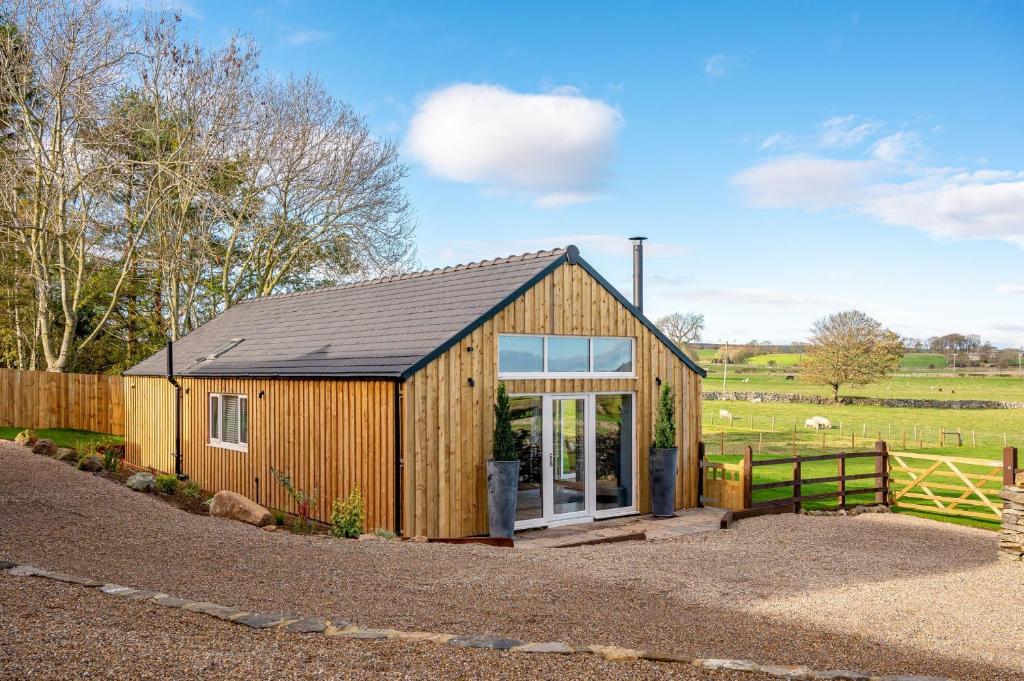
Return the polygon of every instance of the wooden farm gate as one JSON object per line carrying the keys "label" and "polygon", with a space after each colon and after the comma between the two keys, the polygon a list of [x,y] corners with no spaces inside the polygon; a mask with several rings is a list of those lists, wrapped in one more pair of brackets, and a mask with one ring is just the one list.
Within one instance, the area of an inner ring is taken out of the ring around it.
{"label": "wooden farm gate", "polygon": [[[1002,460],[888,451],[886,442],[878,441],[875,451],[821,454],[755,460],[750,447],[745,448],[743,462],[733,464],[708,461],[701,455],[701,498],[704,505],[730,509],[737,512],[735,518],[789,510],[799,511],[803,502],[835,497],[838,508],[848,508],[847,495],[874,493],[876,503],[887,503],[900,509],[920,511],[941,515],[996,521],[1001,521],[1002,501],[998,495],[1003,485],[1013,485],[1015,472],[1020,471],[1017,448],[1004,447]],[[770,465],[792,465],[793,479],[760,483],[754,483],[755,468]],[[806,463],[827,460],[837,461],[837,475],[804,479],[801,466]],[[866,457],[875,457],[874,473],[846,474],[846,460]],[[755,491],[786,487],[794,489],[790,497],[755,502],[752,498]],[[837,483],[834,491],[807,495],[800,492],[804,486],[817,483]],[[873,478],[878,483],[872,488],[846,488],[847,481]]]}
{"label": "wooden farm gate", "polygon": [[987,459],[943,455],[896,452],[890,452],[890,467],[892,487],[892,504],[898,508],[920,511],[942,515],[1000,522],[1002,517],[1002,501],[998,496],[1002,486],[1012,484],[1014,472],[1018,467],[1016,448],[1006,447],[1003,451],[1003,461]]}
{"label": "wooden farm gate", "polygon": [[39,371],[0,369],[0,425],[10,427],[79,429],[124,436],[124,387],[122,377],[117,375],[76,374]]}

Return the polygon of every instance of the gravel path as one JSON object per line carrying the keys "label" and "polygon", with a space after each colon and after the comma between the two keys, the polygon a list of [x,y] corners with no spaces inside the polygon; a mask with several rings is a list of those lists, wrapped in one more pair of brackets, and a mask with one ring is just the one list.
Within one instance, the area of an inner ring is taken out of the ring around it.
{"label": "gravel path", "polygon": [[263,611],[285,611],[345,618],[364,625],[665,649],[698,657],[733,657],[822,668],[851,668],[881,673],[933,674],[975,679],[997,679],[1024,673],[1024,629],[1009,623],[1024,621],[1024,585],[1024,574],[1017,565],[995,561],[995,534],[897,515],[864,515],[853,518],[777,516],[741,522],[732,530],[652,543],[632,543],[526,552],[478,546],[348,541],[265,532],[229,521],[186,514],[152,496],[143,495],[6,443],[0,443],[0,557],[116,582]]}
{"label": "gravel path", "polygon": [[105,596],[94,590],[32,578],[18,578],[0,575],[0,631],[4,631],[4,645],[0,647],[0,679],[44,678],[49,679],[113,678],[154,679],[377,679],[384,677],[408,679],[466,678],[509,679],[701,679],[720,681],[757,681],[768,677],[743,673],[711,672],[677,664],[659,664],[646,661],[612,662],[599,657],[508,653],[447,647],[423,643],[353,641],[247,629],[201,615]]}

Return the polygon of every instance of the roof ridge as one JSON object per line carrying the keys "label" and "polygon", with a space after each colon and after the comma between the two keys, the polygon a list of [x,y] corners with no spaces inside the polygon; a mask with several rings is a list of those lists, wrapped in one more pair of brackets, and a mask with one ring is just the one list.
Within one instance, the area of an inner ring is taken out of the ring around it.
{"label": "roof ridge", "polygon": [[436,274],[473,269],[507,263],[537,259],[548,256],[566,254],[572,247],[560,247],[555,249],[542,250],[459,264],[376,278],[367,280],[321,287],[307,290],[283,293],[253,298],[247,298],[236,304],[243,304],[275,299],[300,296],[304,295],[356,288],[373,285],[422,278]]}

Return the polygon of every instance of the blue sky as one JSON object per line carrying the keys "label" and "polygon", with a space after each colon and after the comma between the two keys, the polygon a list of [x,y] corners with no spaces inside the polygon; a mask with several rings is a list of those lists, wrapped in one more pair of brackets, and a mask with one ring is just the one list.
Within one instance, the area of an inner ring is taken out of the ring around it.
{"label": "blue sky", "polygon": [[615,284],[629,291],[630,263],[628,235],[649,236],[646,309],[651,316],[690,310],[706,314],[706,340],[786,342],[805,338],[812,321],[826,313],[860,307],[903,334],[922,337],[953,331],[974,332],[1003,345],[1024,345],[1024,6],[1020,2],[434,3],[191,2],[184,7],[189,24],[213,43],[235,30],[252,35],[262,45],[264,66],[277,73],[312,71],[363,114],[377,134],[400,140],[411,170],[407,188],[417,212],[419,257],[429,267],[572,243]]}

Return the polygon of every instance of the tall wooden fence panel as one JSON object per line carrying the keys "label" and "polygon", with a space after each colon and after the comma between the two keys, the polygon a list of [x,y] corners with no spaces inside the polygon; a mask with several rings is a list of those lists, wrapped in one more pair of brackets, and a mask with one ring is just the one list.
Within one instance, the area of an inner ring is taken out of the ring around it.
{"label": "tall wooden fence panel", "polygon": [[27,428],[63,428],[85,430],[124,436],[124,394],[123,377],[115,375],[76,374],[21,370],[0,369],[0,426]]}

